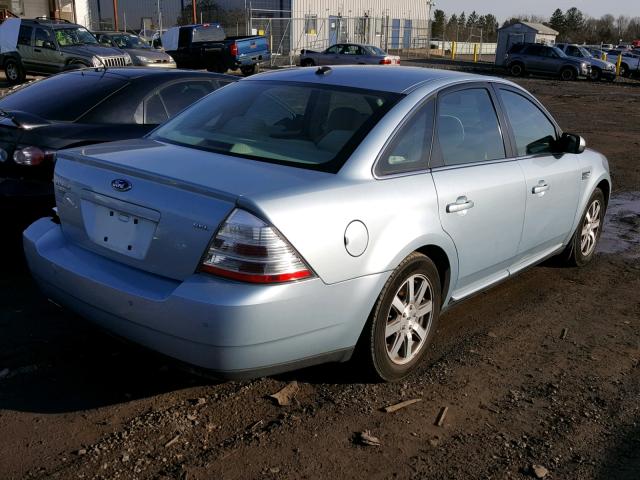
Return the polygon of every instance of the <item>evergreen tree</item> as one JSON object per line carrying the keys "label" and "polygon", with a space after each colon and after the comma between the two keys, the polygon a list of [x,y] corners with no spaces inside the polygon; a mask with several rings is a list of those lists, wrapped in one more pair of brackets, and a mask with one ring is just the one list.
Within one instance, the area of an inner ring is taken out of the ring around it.
{"label": "evergreen tree", "polygon": [[553,13],[550,19],[549,23],[549,27],[550,27],[557,31],[562,35],[564,33],[566,21],[565,16],[561,9],[557,8]]}
{"label": "evergreen tree", "polygon": [[466,25],[468,29],[469,28],[477,26],[479,22],[479,18],[478,15],[475,10],[469,15]]}
{"label": "evergreen tree", "polygon": [[432,25],[432,38],[442,38],[445,32],[446,24],[447,21],[445,12],[439,8],[434,11],[434,17]]}
{"label": "evergreen tree", "polygon": [[584,25],[584,16],[580,10],[575,7],[572,7],[566,11],[565,16],[565,33],[569,39],[575,37],[583,29]]}

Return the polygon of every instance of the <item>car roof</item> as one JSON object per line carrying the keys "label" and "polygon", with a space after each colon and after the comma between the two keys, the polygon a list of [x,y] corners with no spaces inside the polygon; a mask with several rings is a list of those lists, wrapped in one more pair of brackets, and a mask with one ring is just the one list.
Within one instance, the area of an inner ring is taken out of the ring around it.
{"label": "car roof", "polygon": [[156,77],[179,78],[196,77],[226,79],[237,81],[239,77],[231,75],[227,75],[203,71],[187,70],[183,70],[172,68],[125,67],[104,69],[97,67],[70,71],[62,73],[68,75],[87,75],[104,76],[112,78],[119,78],[125,80],[133,80],[141,78]]}
{"label": "car roof", "polygon": [[28,24],[44,26],[49,27],[53,29],[76,28],[86,28],[81,25],[66,21],[67,20],[53,19],[21,19],[21,23]]}
{"label": "car roof", "polygon": [[417,67],[350,65],[343,66],[290,68],[268,72],[252,76],[242,81],[271,81],[275,80],[340,86],[355,88],[362,88],[366,83],[366,88],[372,90],[400,93],[405,93],[427,82],[439,80],[450,80],[454,81],[471,80],[486,81],[488,77],[455,71]]}

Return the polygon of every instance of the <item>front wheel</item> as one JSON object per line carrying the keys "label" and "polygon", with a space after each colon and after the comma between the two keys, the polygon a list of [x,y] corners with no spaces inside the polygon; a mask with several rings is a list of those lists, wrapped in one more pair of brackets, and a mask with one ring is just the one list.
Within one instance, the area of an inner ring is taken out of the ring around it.
{"label": "front wheel", "polygon": [[438,321],[441,301],[441,292],[439,275],[436,266],[429,258],[421,254],[414,252],[399,265],[385,285],[379,296],[361,339],[360,354],[371,376],[378,380],[391,381],[400,380],[412,372],[425,355],[434,336]]}
{"label": "front wheel", "polygon": [[602,77],[602,71],[598,68],[592,68],[590,79],[593,81],[600,81]]}
{"label": "front wheel", "polygon": [[305,59],[301,61],[301,66],[304,67],[310,67],[315,66],[315,62],[311,59]]}
{"label": "front wheel", "polygon": [[569,244],[566,248],[562,255],[564,263],[570,266],[583,266],[590,262],[594,257],[597,244],[601,235],[606,206],[604,194],[599,188],[596,188],[590,198],[576,230]]}
{"label": "front wheel", "polygon": [[5,75],[8,82],[13,85],[18,84],[24,82],[26,76],[23,68],[20,62],[16,59],[10,58],[5,62],[4,69]]}
{"label": "front wheel", "polygon": [[630,75],[630,71],[628,65],[624,64],[621,64],[619,74],[623,77],[629,77]]}
{"label": "front wheel", "polygon": [[561,79],[565,81],[572,81],[576,79],[577,78],[577,74],[575,70],[571,68],[565,68],[561,71],[560,75]]}
{"label": "front wheel", "polygon": [[510,74],[515,77],[520,77],[524,75],[525,73],[524,65],[520,63],[512,63],[514,64],[510,65],[509,70]]}

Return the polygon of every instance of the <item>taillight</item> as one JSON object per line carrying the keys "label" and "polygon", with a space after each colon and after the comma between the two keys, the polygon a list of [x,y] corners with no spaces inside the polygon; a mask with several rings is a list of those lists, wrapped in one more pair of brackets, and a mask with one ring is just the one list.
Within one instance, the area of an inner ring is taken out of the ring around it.
{"label": "taillight", "polygon": [[207,251],[200,268],[204,272],[236,280],[254,283],[279,283],[308,278],[314,275],[294,248],[285,240],[277,230],[259,218],[244,210],[236,208],[217,231]]}
{"label": "taillight", "polygon": [[379,64],[384,65],[388,65],[392,64],[392,60],[389,58],[385,58],[381,60],[380,60]]}
{"label": "taillight", "polygon": [[232,56],[237,56],[238,54],[238,48],[237,43],[233,42],[230,46],[230,52]]}
{"label": "taillight", "polygon": [[55,158],[55,152],[48,150],[42,150],[41,148],[34,146],[28,146],[16,150],[13,155],[13,159],[16,164],[24,166],[36,166],[41,164],[46,161],[53,161]]}

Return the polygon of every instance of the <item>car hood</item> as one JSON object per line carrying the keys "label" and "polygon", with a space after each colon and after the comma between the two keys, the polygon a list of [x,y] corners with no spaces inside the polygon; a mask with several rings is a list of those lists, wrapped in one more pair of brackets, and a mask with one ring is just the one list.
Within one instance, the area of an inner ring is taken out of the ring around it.
{"label": "car hood", "polygon": [[138,57],[142,56],[149,59],[153,61],[159,60],[166,61],[173,61],[173,58],[164,52],[154,49],[126,49],[127,53],[128,53],[132,56]]}
{"label": "car hood", "polygon": [[607,67],[615,66],[613,63],[606,61],[593,57],[587,60],[591,63],[592,66],[594,66],[598,67],[602,69],[607,69]]}
{"label": "car hood", "polygon": [[123,51],[115,48],[96,45],[97,46],[89,45],[77,45],[75,46],[68,46],[62,47],[62,51],[65,53],[74,55],[90,57],[91,56],[106,57],[123,56]]}

